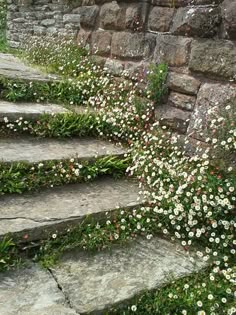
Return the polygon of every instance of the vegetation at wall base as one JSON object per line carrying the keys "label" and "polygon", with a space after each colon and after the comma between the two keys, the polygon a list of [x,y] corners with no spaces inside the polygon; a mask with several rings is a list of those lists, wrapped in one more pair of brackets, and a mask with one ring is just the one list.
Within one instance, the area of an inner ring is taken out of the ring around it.
{"label": "vegetation at wall base", "polygon": [[[49,57],[47,67],[62,76],[64,81],[73,76],[73,82],[77,82],[75,90],[67,86],[59,96],[54,91],[41,90],[38,86],[29,91],[29,85],[25,86],[12,81],[10,86],[3,82],[7,99],[15,100],[24,99],[42,101],[49,99],[68,103],[72,106],[78,104],[99,110],[99,116],[91,116],[94,131],[90,133],[128,143],[131,156],[127,172],[131,176],[136,176],[140,183],[140,197],[144,204],[142,208],[127,212],[122,211],[104,222],[85,222],[74,229],[69,230],[62,236],[54,234],[40,244],[41,249],[34,253],[35,261],[39,261],[47,268],[57,262],[64,251],[76,248],[87,250],[101,250],[119,242],[126,244],[138,236],[150,239],[156,235],[161,235],[181,244],[186,251],[196,250],[196,255],[209,265],[206,271],[175,281],[160,289],[137,297],[122,309],[108,311],[108,314],[168,314],[209,315],[233,314],[234,308],[236,272],[235,267],[236,224],[235,220],[236,190],[235,170],[234,165],[226,164],[221,168],[212,162],[218,155],[222,157],[235,154],[236,146],[236,124],[233,104],[226,106],[223,112],[215,108],[209,108],[207,125],[198,125],[207,144],[206,149],[198,146],[196,151],[191,157],[182,151],[178,145],[179,136],[172,133],[158,123],[153,122],[154,103],[159,102],[165,90],[166,66],[158,65],[144,74],[151,80],[146,96],[148,100],[144,103],[139,97],[139,84],[133,80],[124,79],[120,84],[114,84],[112,77],[89,61],[85,53],[77,58],[70,50],[66,53],[66,44],[62,47],[64,58],[62,64],[46,42],[45,53],[44,47],[38,50],[36,44],[27,50],[28,58],[32,57],[39,66],[41,58]],[[69,116],[41,117],[38,128],[34,123],[28,130],[23,130],[21,121],[10,122],[6,121],[2,125],[5,129],[29,132],[35,135],[50,136],[70,136],[82,133],[83,125],[86,133],[89,133],[86,120],[81,118],[80,127],[76,116]],[[155,86],[159,87],[159,91],[155,94]],[[187,146],[189,141],[187,137],[185,141]],[[6,124],[13,124],[9,128]]]}

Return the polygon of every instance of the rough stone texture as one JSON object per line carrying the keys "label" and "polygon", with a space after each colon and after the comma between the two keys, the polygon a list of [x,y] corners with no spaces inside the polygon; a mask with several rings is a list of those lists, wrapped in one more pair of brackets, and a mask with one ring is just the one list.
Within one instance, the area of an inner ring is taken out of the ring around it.
{"label": "rough stone texture", "polygon": [[148,23],[149,28],[151,31],[168,32],[171,24],[174,13],[175,10],[172,8],[165,8],[159,7],[155,7],[151,10],[149,18],[149,25]]}
{"label": "rough stone texture", "polygon": [[111,47],[111,43],[112,37],[111,33],[107,31],[104,31],[100,30],[102,31],[97,31],[92,33],[91,42],[91,48],[93,53],[105,56],[110,54]]}
{"label": "rough stone texture", "polygon": [[188,130],[188,134],[193,136],[199,139],[205,139],[205,133],[204,131],[206,126],[206,122],[209,116],[206,112],[211,108],[216,107],[224,109],[226,105],[232,103],[236,101],[236,87],[233,85],[228,85],[230,84],[225,85],[214,83],[216,84],[210,83],[206,83],[201,86],[199,91],[195,108]]}
{"label": "rough stone texture", "polygon": [[90,313],[103,314],[111,305],[118,304],[146,290],[150,290],[158,287],[167,282],[170,276],[174,278],[182,277],[202,268],[204,265],[201,261],[196,261],[196,265],[190,262],[189,258],[184,251],[167,241],[159,238],[155,238],[150,241],[142,239],[130,244],[130,247],[113,249],[113,251],[107,251],[96,254],[96,256],[74,252],[66,256],[59,266],[52,270],[53,275],[55,276],[63,291],[68,297],[73,308],[80,314],[86,314]]}
{"label": "rough stone texture", "polygon": [[212,37],[217,33],[220,22],[221,21],[219,8],[205,7],[200,7],[192,8],[185,7],[187,8],[181,8],[177,10],[177,13],[174,18],[173,24],[170,31],[174,34],[178,35],[204,37]]}
{"label": "rough stone texture", "polygon": [[169,100],[169,104],[178,108],[180,108],[186,110],[192,111],[194,108],[195,103],[196,101],[196,97],[182,94],[175,92],[171,92],[170,95]]}
{"label": "rough stone texture", "polygon": [[100,157],[108,155],[121,155],[125,153],[125,151],[122,147],[113,145],[109,142],[92,139],[69,139],[65,140],[49,139],[36,139],[31,137],[22,138],[18,139],[0,139],[0,161],[8,162],[25,161],[32,163],[36,163],[42,161],[65,159],[68,159],[72,157],[83,159],[93,159],[95,156]]}
{"label": "rough stone texture", "polygon": [[77,313],[67,305],[65,297],[52,276],[49,271],[43,270],[36,266],[32,266],[31,268],[21,270],[0,275],[0,314],[5,315],[76,315]]}
{"label": "rough stone texture", "polygon": [[159,34],[156,38],[156,46],[154,54],[154,61],[158,63],[166,62],[168,65],[173,66],[181,66],[185,65],[188,61],[188,56],[191,42],[190,38],[179,37],[167,35]]}
{"label": "rough stone texture", "polygon": [[125,27],[125,10],[120,7],[115,0],[110,3],[106,3],[101,7],[100,16],[100,24],[102,28],[107,29],[112,29],[123,30]]}
{"label": "rough stone texture", "polygon": [[224,0],[175,0],[173,5],[173,1],[171,0],[152,0],[152,4],[156,5],[165,6],[167,7],[174,6],[175,8],[182,7],[190,6],[195,5],[213,5],[221,3]]}
{"label": "rough stone texture", "polygon": [[26,103],[15,103],[3,101],[0,100],[0,122],[4,120],[6,116],[10,122],[11,121],[15,120],[20,118],[18,117],[22,117],[25,119],[35,120],[39,118],[43,113],[52,114],[65,113],[69,112],[67,109],[59,105],[51,104]]}
{"label": "rough stone texture", "polygon": [[208,75],[218,77],[222,77],[228,79],[236,79],[236,44],[230,41],[216,40],[196,40],[192,43],[192,47],[189,65],[190,70],[203,73],[204,75]]}
{"label": "rough stone texture", "polygon": [[234,40],[236,40],[236,1],[229,0],[225,0],[222,5],[222,11],[225,34],[225,37]]}
{"label": "rough stone texture", "polygon": [[139,206],[142,204],[137,201],[139,188],[135,183],[125,180],[115,180],[106,178],[92,183],[88,183],[69,185],[46,190],[31,194],[28,193],[21,196],[15,196],[14,199],[10,196],[1,197],[0,202],[0,238],[9,233],[23,238],[26,233],[28,236],[27,241],[40,239],[46,237],[54,232],[59,232],[80,222],[87,217],[90,216],[98,220],[105,219],[105,213],[108,211],[114,211],[131,207]]}
{"label": "rough stone texture", "polygon": [[97,17],[99,12],[99,7],[96,5],[92,6],[84,6],[73,10],[74,15],[75,14],[78,14],[80,17],[80,22],[82,27],[89,27],[93,28],[96,22]]}
{"label": "rough stone texture", "polygon": [[[67,36],[76,38],[78,42],[90,50],[102,67],[104,63],[111,73],[117,76],[125,69],[133,76],[137,70],[139,77],[144,77],[149,63],[167,63],[171,72],[168,81],[170,92],[179,92],[187,96],[169,93],[170,97],[168,103],[186,109],[186,104],[191,103],[186,110],[192,110],[194,101],[189,95],[197,96],[201,84],[213,79],[219,84],[236,81],[236,0],[142,0],[138,1],[130,0],[75,0],[71,1],[65,0],[43,0],[37,1],[25,0],[25,5],[15,0],[8,0],[8,25],[7,36],[10,46],[15,47],[22,45],[26,38],[36,35]],[[180,109],[169,107],[174,111],[171,118],[168,112],[168,122],[175,127],[181,122],[185,121],[189,114]],[[187,129],[180,123],[182,132]],[[16,74],[11,68],[10,73]],[[173,95],[178,98],[173,101]],[[165,104],[162,112],[165,112]]]}
{"label": "rough stone texture", "polygon": [[58,79],[55,75],[46,75],[35,69],[24,64],[22,61],[15,57],[9,54],[4,54],[0,53],[0,76],[12,79],[18,79],[30,81],[43,81],[45,82],[50,81]]}
{"label": "rough stone texture", "polygon": [[170,90],[176,91],[182,93],[193,95],[196,95],[198,92],[199,88],[201,84],[200,80],[197,79],[191,76],[184,74],[172,72],[170,72],[168,76],[167,83]]}
{"label": "rough stone texture", "polygon": [[168,105],[163,105],[165,106],[157,107],[155,113],[156,119],[160,122],[161,126],[166,126],[169,128],[182,134],[186,133],[189,122],[190,121],[191,113],[178,108],[173,107]]}
{"label": "rough stone texture", "polygon": [[150,53],[152,43],[152,39],[148,40],[148,37],[144,38],[146,37],[141,33],[134,33],[120,32],[118,33],[114,33],[112,39],[111,52],[112,56],[121,57],[119,58],[137,59],[141,59],[147,57]]}

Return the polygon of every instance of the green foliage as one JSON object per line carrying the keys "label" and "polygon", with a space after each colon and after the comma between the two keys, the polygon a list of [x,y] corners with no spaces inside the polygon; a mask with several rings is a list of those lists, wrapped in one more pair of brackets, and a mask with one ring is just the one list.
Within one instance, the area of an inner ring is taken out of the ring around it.
{"label": "green foliage", "polygon": [[4,0],[0,0],[0,52],[5,52],[7,51],[6,36],[6,12],[7,8],[6,1]]}
{"label": "green foliage", "polygon": [[3,238],[5,239],[0,240],[0,272],[8,270],[17,266],[21,263],[21,260],[17,249],[15,244],[12,240],[8,238]]}
{"label": "green foliage", "polygon": [[49,73],[55,73],[59,74],[63,76],[72,77],[76,77],[82,72],[86,72],[93,69],[94,65],[91,60],[91,58],[88,58],[88,52],[85,48],[81,47],[72,39],[62,37],[54,38],[50,36],[45,36],[43,37],[28,41],[26,44],[25,50],[23,51],[22,56],[31,63],[39,66],[43,66]]}
{"label": "green foliage", "polygon": [[48,161],[41,163],[29,164],[24,162],[20,163],[14,163],[10,164],[6,163],[0,163],[0,194],[11,193],[19,193],[36,190],[43,187],[51,187],[71,183],[75,183],[92,180],[100,176],[107,175],[111,175],[116,178],[123,176],[129,164],[128,158],[108,157],[103,158],[96,159],[93,161],[80,161],[77,159],[71,158],[70,160],[60,161]]}
{"label": "green foliage", "polygon": [[156,65],[152,64],[150,67],[148,75],[148,88],[150,97],[156,104],[160,104],[161,99],[167,92],[167,88],[166,81],[168,72],[168,68],[166,64],[160,64]]}
{"label": "green foliage", "polygon": [[234,289],[233,282],[229,289],[227,281],[223,275],[217,273],[214,277],[214,281],[208,281],[211,274],[210,269],[208,269],[199,273],[173,281],[169,284],[157,290],[145,293],[135,298],[129,302],[129,307],[123,307],[119,309],[109,311],[108,314],[113,315],[128,315],[133,314],[142,315],[146,314],[155,315],[171,314],[172,315],[188,315],[231,314],[227,312],[234,304]]}

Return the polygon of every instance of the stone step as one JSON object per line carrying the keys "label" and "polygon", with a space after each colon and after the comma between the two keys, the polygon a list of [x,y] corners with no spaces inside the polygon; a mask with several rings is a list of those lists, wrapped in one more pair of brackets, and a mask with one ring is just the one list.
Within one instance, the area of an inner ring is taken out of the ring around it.
{"label": "stone step", "polygon": [[21,117],[25,120],[30,120],[30,121],[39,119],[41,114],[58,114],[69,113],[70,111],[63,107],[63,106],[55,104],[27,103],[16,103],[0,100],[0,122],[5,120],[3,119],[7,117],[9,121],[14,121],[20,117]]}
{"label": "stone step", "polygon": [[15,196],[7,195],[0,198],[0,238],[9,233],[15,236],[23,237],[26,233],[29,236],[27,240],[38,240],[54,233],[73,225],[77,224],[88,216],[93,216],[96,220],[104,219],[106,211],[115,211],[118,209],[124,209],[141,205],[137,200],[139,188],[136,183],[124,179],[120,180],[116,180],[109,178],[104,178],[91,183],[87,183],[68,185],[61,187],[57,187],[40,191],[35,193],[29,193]]}
{"label": "stone step", "polygon": [[86,139],[40,139],[32,137],[27,137],[8,138],[4,138],[0,139],[0,162],[14,162],[25,161],[30,163],[34,163],[52,160],[59,160],[72,158],[78,158],[82,160],[90,160],[96,158],[112,155],[113,156],[121,156],[125,154],[126,150],[120,146],[115,145],[109,142],[96,139],[84,138]]}
{"label": "stone step", "polygon": [[22,61],[18,58],[10,54],[6,54],[0,53],[0,78],[3,77],[9,79],[14,79],[29,81],[47,82],[54,81],[58,81],[58,77],[55,75],[45,74],[38,70],[27,65]]}
{"label": "stone step", "polygon": [[155,237],[150,241],[141,238],[125,247],[120,247],[94,254],[75,251],[66,254],[58,265],[49,271],[40,269],[37,265],[33,265],[26,269],[5,274],[0,276],[0,302],[0,314],[9,315],[19,314],[24,315],[44,315],[95,314],[105,314],[109,307],[119,305],[146,290],[155,289],[172,280],[187,275],[204,267],[204,263],[200,260],[190,261],[190,256],[171,242]]}

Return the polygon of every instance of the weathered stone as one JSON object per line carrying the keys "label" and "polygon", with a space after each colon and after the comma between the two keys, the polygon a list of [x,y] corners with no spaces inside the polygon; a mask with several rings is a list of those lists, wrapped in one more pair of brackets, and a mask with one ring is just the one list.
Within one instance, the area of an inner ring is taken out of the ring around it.
{"label": "weathered stone", "polygon": [[34,34],[37,35],[45,35],[46,33],[46,28],[43,26],[37,26],[35,25],[33,29],[34,30]]}
{"label": "weathered stone", "polygon": [[229,79],[236,79],[236,44],[232,42],[224,40],[194,40],[192,44],[189,66],[190,70],[203,73],[206,75],[226,78]]}
{"label": "weathered stone", "polygon": [[112,29],[123,30],[125,27],[125,10],[118,5],[116,1],[112,1],[111,3],[107,3],[102,6],[100,13],[100,17],[101,27],[105,29]]}
{"label": "weathered stone", "polygon": [[162,6],[171,7],[171,6],[176,8],[181,7],[196,5],[209,5],[209,4],[213,5],[221,3],[224,0],[174,0],[174,3],[173,0],[152,0],[152,4]]}
{"label": "weathered stone", "polygon": [[219,111],[224,109],[227,105],[232,103],[236,101],[236,87],[230,84],[225,85],[217,83],[214,84],[210,83],[206,83],[201,86],[199,91],[195,108],[188,130],[188,134],[196,138],[200,139],[204,139],[206,136],[206,127],[208,119],[210,119],[208,112],[211,108],[215,107],[219,108]]}
{"label": "weathered stone", "polygon": [[42,20],[41,24],[46,27],[51,26],[55,24],[55,19],[45,19],[43,20]]}
{"label": "weathered stone", "polygon": [[114,214],[117,210],[141,206],[141,201],[137,201],[139,188],[135,183],[125,180],[116,180],[109,178],[104,178],[91,183],[76,184],[53,188],[34,193],[26,193],[23,195],[18,195],[13,198],[10,195],[1,197],[0,202],[0,238],[9,233],[20,238],[24,241],[24,235],[28,234],[27,241],[36,240],[47,237],[53,233],[59,233],[78,224],[90,216],[95,220],[105,220],[107,211]]}
{"label": "weathered stone", "polygon": [[151,11],[149,17],[148,24],[149,28],[151,31],[168,32],[171,24],[174,13],[175,10],[172,8],[158,7],[154,7]]}
{"label": "weathered stone", "polygon": [[68,296],[72,306],[79,314],[105,314],[109,307],[126,301],[146,290],[157,288],[168,282],[170,276],[175,279],[192,273],[203,268],[205,264],[196,258],[196,264],[192,263],[189,256],[180,248],[168,241],[158,238],[153,238],[153,240],[140,239],[135,242],[132,242],[128,248],[123,247],[101,252],[94,255],[78,252],[73,252],[66,255],[60,265],[52,270],[53,274],[62,288],[63,292]]}
{"label": "weathered stone", "polygon": [[169,104],[175,107],[180,108],[186,110],[192,111],[194,108],[195,103],[196,101],[196,97],[182,94],[175,92],[171,92],[169,98]]}
{"label": "weathered stone", "polygon": [[66,23],[70,23],[75,24],[79,26],[80,24],[80,15],[76,14],[65,14],[63,17],[63,22]]}
{"label": "weathered stone", "polygon": [[189,8],[185,7],[187,8],[182,8],[178,9],[176,14],[174,18],[173,24],[170,31],[174,34],[177,35],[204,37],[212,37],[217,33],[219,25],[221,21],[220,12],[220,8],[204,7]]}
{"label": "weathered stone", "polygon": [[224,27],[225,33],[226,31],[225,37],[234,40],[236,40],[236,2],[231,0],[225,0],[222,5],[222,12]]}
{"label": "weathered stone", "polygon": [[144,16],[142,13],[142,5],[140,4],[130,4],[128,8],[126,10],[126,19],[125,24],[126,28],[130,29],[134,31],[142,31],[143,29],[145,17]]}
{"label": "weathered stone", "polygon": [[98,16],[99,11],[99,7],[96,5],[92,6],[85,6],[74,9],[73,12],[74,14],[78,14],[80,17],[80,22],[82,27],[89,27],[91,28],[95,26],[97,16]]}
{"label": "weathered stone", "polygon": [[62,291],[59,289],[57,284],[50,272],[37,266],[33,265],[30,268],[9,272],[0,276],[0,314],[9,315],[76,315],[76,312],[67,305],[66,299]]}
{"label": "weathered stone", "polygon": [[5,119],[7,117],[9,121],[13,121],[14,120],[19,119],[19,117],[23,117],[25,119],[35,120],[39,118],[39,116],[45,113],[50,114],[56,113],[54,114],[70,112],[67,109],[62,107],[63,106],[53,104],[23,103],[14,103],[2,101],[0,101],[0,121],[4,121],[4,117]]}
{"label": "weathered stone", "polygon": [[83,29],[80,29],[79,34],[78,32],[77,40],[79,44],[79,45],[84,47],[89,43],[91,36],[91,31],[87,31]]}
{"label": "weathered stone", "polygon": [[180,133],[186,133],[189,122],[191,116],[191,112],[184,111],[181,109],[166,105],[162,105],[164,106],[157,107],[155,111],[156,119],[157,120],[159,121],[161,126],[165,126],[171,129]]}
{"label": "weathered stone", "polygon": [[184,74],[174,72],[170,72],[168,75],[167,84],[170,90],[176,91],[181,93],[193,95],[196,95],[198,91],[201,84],[201,82],[197,79],[191,76]]}
{"label": "weathered stone", "polygon": [[68,139],[66,142],[62,140],[50,139],[36,139],[29,137],[25,138],[21,137],[20,139],[13,139],[12,138],[10,142],[9,139],[0,139],[0,161],[8,162],[25,161],[32,163],[43,161],[62,159],[68,159],[71,157],[76,157],[82,159],[93,159],[95,156],[100,157],[108,155],[120,155],[124,154],[125,150],[121,147],[115,146],[109,142],[99,140],[87,139]]}
{"label": "weathered stone", "polygon": [[153,61],[157,63],[166,63],[171,66],[182,66],[188,63],[189,53],[190,48],[191,40],[190,38],[179,37],[168,35],[159,34],[157,35],[156,36],[156,48],[154,53],[154,57]]}
{"label": "weathered stone", "polygon": [[96,31],[92,33],[91,40],[91,48],[93,53],[101,55],[109,55],[111,50],[111,44],[112,36],[110,32],[100,30],[102,31]]}
{"label": "weathered stone", "polygon": [[1,54],[0,52],[0,76],[12,79],[18,79],[30,81],[46,81],[44,82],[50,81],[57,80],[57,77],[54,75],[46,75],[40,72],[40,71],[33,68],[25,65],[21,60],[9,54]]}
{"label": "weathered stone", "polygon": [[108,58],[105,63],[104,68],[106,68],[108,72],[109,72],[115,75],[121,75],[122,71],[124,70],[124,66],[120,61],[113,59]]}
{"label": "weathered stone", "polygon": [[155,38],[151,35],[145,35],[141,33],[134,33],[121,32],[117,33],[114,33],[112,39],[111,52],[112,56],[121,57],[121,58],[138,59],[144,58],[150,56],[151,53],[154,47],[155,42]]}

